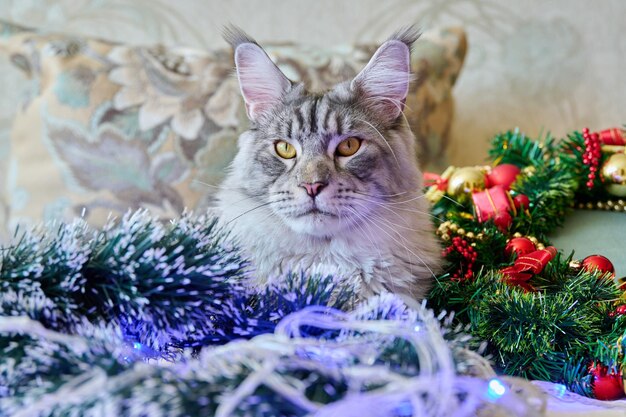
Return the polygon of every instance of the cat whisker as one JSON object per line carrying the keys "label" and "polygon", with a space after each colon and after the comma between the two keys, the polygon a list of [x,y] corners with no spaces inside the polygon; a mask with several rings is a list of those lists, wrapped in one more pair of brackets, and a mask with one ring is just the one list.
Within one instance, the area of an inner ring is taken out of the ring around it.
{"label": "cat whisker", "polygon": [[415,191],[406,191],[393,194],[384,195],[384,194],[375,195],[371,194],[364,193],[356,190],[349,190],[357,194],[363,195],[376,198],[389,198],[398,196],[406,194],[412,192],[417,192]]}
{"label": "cat whisker", "polygon": [[[403,228],[411,231],[420,232],[416,230],[396,223],[393,223],[391,220],[387,219],[381,215],[374,212],[370,212],[367,214],[373,218],[373,219],[377,219],[383,221],[384,221],[393,227]],[[393,214],[394,214],[399,217],[407,223],[407,219],[399,215],[392,210],[388,209]],[[368,209],[366,205],[362,203],[356,202],[356,204],[357,204],[364,209]],[[406,240],[402,235],[400,235],[402,238]]]}
{"label": "cat whisker", "polygon": [[[374,204],[383,209],[388,211],[392,214],[394,215],[407,224],[409,223],[409,220],[404,216],[403,216],[395,211],[394,208],[387,207],[383,202],[370,200],[362,198],[358,198],[354,197],[351,199],[356,202],[358,204],[365,209],[367,209],[367,206],[362,202],[368,202]],[[362,203],[358,203],[359,201]]]}
{"label": "cat whisker", "polygon": [[425,196],[424,194],[420,194],[420,195],[414,197],[406,200],[400,201],[382,201],[380,202],[389,205],[396,205],[403,204],[414,201],[419,200],[426,197]]}
{"label": "cat whisker", "polygon": [[390,223],[394,228],[400,228],[405,230],[420,233],[424,231],[416,229],[396,223],[393,223],[391,220],[385,219],[383,217],[372,213],[371,215],[374,216],[379,217],[382,221],[383,219]]}
{"label": "cat whisker", "polygon": [[[367,224],[374,226],[381,230],[390,237],[392,236],[387,233],[381,229],[381,227],[374,223],[374,219],[370,218],[367,218],[361,214],[359,218],[362,218],[364,223]],[[393,278],[390,272],[390,276],[389,283],[390,283],[393,290],[395,293],[396,286]],[[396,242],[405,249],[406,252],[408,257],[410,258],[409,250],[405,243]],[[413,265],[411,261],[409,264],[410,270],[410,272],[413,276]]]}
{"label": "cat whisker", "polygon": [[379,195],[369,194],[354,190],[353,193],[377,199],[381,199],[381,203],[389,204],[393,205],[397,204],[401,204],[425,198],[425,194],[421,193],[418,195],[409,199],[401,201],[391,201],[383,200],[383,197],[387,198],[392,197],[399,196],[404,194],[415,193],[419,193],[418,189],[389,195]]}
{"label": "cat whisker", "polygon": [[262,223],[269,219],[273,217],[278,217],[278,215],[272,210],[270,210],[268,215],[267,215],[263,218],[259,220],[259,223]]}
{"label": "cat whisker", "polygon": [[[392,204],[384,201],[379,201],[362,198],[352,197],[353,200],[359,200],[375,204],[381,207],[393,212],[393,209],[400,210],[413,213],[426,215],[430,217],[439,221],[444,221],[440,218],[427,211],[423,211],[415,209],[404,207],[387,207]],[[400,217],[395,211],[394,213]]]}
{"label": "cat whisker", "polygon": [[371,224],[375,226],[397,243],[401,245],[409,252],[415,256],[429,271],[433,277],[437,277],[432,270],[424,261],[420,256],[416,254],[412,251],[410,251],[405,243],[409,243],[407,239],[398,231],[394,229],[394,224],[388,220],[380,216],[374,215],[376,214],[371,214],[373,220],[384,221],[394,234],[398,235],[400,239],[404,240],[404,243],[400,242],[397,240],[376,223],[372,221]]}
{"label": "cat whisker", "polygon": [[410,124],[407,117],[406,118],[405,109],[411,111],[409,112],[413,112],[412,108],[408,106],[405,102],[387,97],[379,97],[375,98],[368,98],[364,100],[367,101],[381,101],[379,100],[387,101],[391,102],[400,112],[407,126],[410,126]]}
{"label": "cat whisker", "polygon": [[[419,262],[429,271],[432,277],[436,278],[436,276],[434,272],[428,265],[421,256],[420,256],[411,250],[409,250],[406,244],[403,244],[394,239],[391,235],[388,234],[393,240],[400,244],[411,254],[416,257]],[[407,239],[402,236],[398,231],[393,229],[394,228],[389,225],[387,226],[392,229],[391,231],[393,232],[399,237],[406,243],[409,243]],[[383,231],[382,227],[380,230]],[[380,220],[384,220],[386,219],[382,219]]]}
{"label": "cat whisker", "polygon": [[255,196],[248,196],[248,197],[241,199],[231,203],[233,206],[243,202],[257,197]]}
{"label": "cat whisker", "polygon": [[243,187],[235,187],[233,188],[225,187],[207,183],[196,179],[192,180],[193,185],[194,184],[198,184],[211,188],[222,190],[232,190],[239,191],[243,190]]}
{"label": "cat whisker", "polygon": [[377,132],[377,133],[383,140],[389,149],[398,167],[400,169],[400,165],[398,160],[393,149],[387,140],[377,128],[372,124],[365,120],[361,119],[356,119],[368,125]]}
{"label": "cat whisker", "polygon": [[[380,246],[375,244],[371,232],[369,233],[361,224],[357,223],[356,224],[359,228],[368,239],[372,245],[373,249],[374,247],[378,253],[381,266],[384,262],[384,257],[383,259],[382,253],[380,249]],[[361,219],[361,221],[367,224],[367,220],[364,215],[360,213],[354,208],[349,205],[343,206],[348,209],[357,219]],[[389,281],[393,283],[393,277],[389,265],[385,265],[389,276]]]}
{"label": "cat whisker", "polygon": [[227,225],[240,218],[245,215],[263,207],[275,203],[271,201],[259,205],[248,210],[232,219],[227,222],[226,225]]}
{"label": "cat whisker", "polygon": [[410,111],[411,113],[414,110],[403,101],[391,98],[392,97],[379,97],[371,98],[369,97],[364,99],[364,101],[373,101],[378,102],[382,100],[391,102],[391,103],[396,105],[396,107],[400,110],[406,109]]}
{"label": "cat whisker", "polygon": [[462,207],[464,206],[457,201],[446,195],[443,195],[442,197],[452,202],[458,206]]}

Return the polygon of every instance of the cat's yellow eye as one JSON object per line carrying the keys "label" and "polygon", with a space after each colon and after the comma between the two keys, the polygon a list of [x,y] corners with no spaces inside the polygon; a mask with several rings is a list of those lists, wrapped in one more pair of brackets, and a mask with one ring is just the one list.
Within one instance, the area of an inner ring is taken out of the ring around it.
{"label": "cat's yellow eye", "polygon": [[357,152],[361,145],[361,140],[355,137],[350,137],[345,139],[337,145],[336,151],[337,155],[344,157],[348,157],[353,155]]}
{"label": "cat's yellow eye", "polygon": [[280,140],[275,143],[275,150],[278,156],[279,156],[284,159],[291,159],[295,157],[296,155],[296,150],[292,145],[285,141]]}

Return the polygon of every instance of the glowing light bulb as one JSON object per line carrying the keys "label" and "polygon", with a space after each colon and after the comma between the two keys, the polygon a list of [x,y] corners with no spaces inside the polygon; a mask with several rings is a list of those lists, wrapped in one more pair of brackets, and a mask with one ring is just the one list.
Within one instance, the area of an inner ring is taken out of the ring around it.
{"label": "glowing light bulb", "polygon": [[142,344],[138,342],[134,342],[133,344],[133,348],[139,350],[141,350],[142,346]]}
{"label": "glowing light bulb", "polygon": [[566,394],[567,390],[566,386],[562,384],[555,384],[554,386],[554,390],[557,397],[560,398],[561,398]]}
{"label": "glowing light bulb", "polygon": [[493,378],[488,383],[487,398],[492,401],[495,401],[504,395],[506,391],[506,387],[500,380]]}

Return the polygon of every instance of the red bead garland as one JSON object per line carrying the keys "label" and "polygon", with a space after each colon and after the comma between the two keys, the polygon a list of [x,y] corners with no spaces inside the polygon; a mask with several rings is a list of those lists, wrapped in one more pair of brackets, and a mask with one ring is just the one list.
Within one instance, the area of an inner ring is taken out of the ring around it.
{"label": "red bead garland", "polygon": [[[475,249],[470,244],[468,241],[457,236],[453,238],[451,242],[452,244],[443,251],[443,255],[446,256],[455,251],[459,253],[464,258],[465,262],[461,263],[461,267],[457,271],[452,274],[452,279],[458,281],[471,279],[473,276],[473,267],[478,255]],[[463,275],[463,265],[465,265],[467,269]]]}
{"label": "red bead garland", "polygon": [[585,150],[583,154],[583,163],[589,167],[588,180],[586,184],[589,190],[593,188],[602,152],[601,147],[600,135],[597,133],[591,133],[587,127],[582,130],[585,146]]}

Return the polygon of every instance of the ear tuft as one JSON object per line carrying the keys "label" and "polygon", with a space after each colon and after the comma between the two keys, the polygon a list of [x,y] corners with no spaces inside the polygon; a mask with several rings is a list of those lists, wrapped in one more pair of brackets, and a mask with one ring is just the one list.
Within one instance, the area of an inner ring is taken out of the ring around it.
{"label": "ear tuft", "polygon": [[242,29],[235,25],[229,24],[223,28],[222,35],[225,40],[229,43],[234,51],[240,44],[247,43],[258,44],[255,40],[245,33]]}
{"label": "ear tuft", "polygon": [[241,92],[244,99],[248,116],[251,121],[256,121],[273,107],[277,105],[292,86],[291,82],[279,69],[259,45],[241,30],[233,25],[224,29],[224,37],[234,49],[234,59]]}
{"label": "ear tuft", "polygon": [[407,26],[402,28],[401,28],[393,34],[391,36],[388,40],[397,40],[403,43],[411,50],[412,50],[413,45],[421,35],[421,32],[414,26]]}

